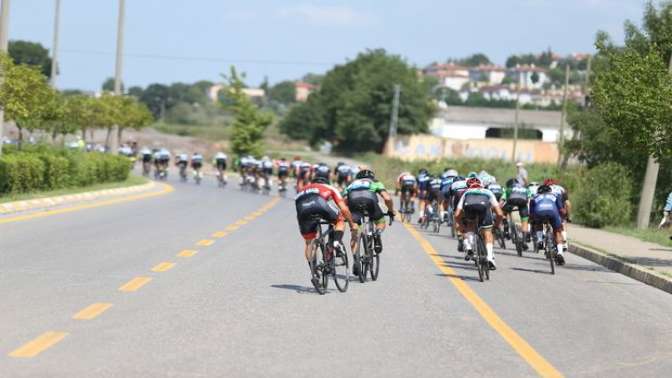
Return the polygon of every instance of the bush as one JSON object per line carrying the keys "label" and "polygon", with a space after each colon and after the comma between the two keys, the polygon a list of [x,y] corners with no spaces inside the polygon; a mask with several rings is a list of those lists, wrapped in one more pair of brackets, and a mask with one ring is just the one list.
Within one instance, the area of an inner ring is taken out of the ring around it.
{"label": "bush", "polygon": [[51,190],[69,187],[81,187],[101,183],[124,181],[128,178],[131,166],[127,158],[97,153],[87,153],[41,146],[20,151],[11,149],[0,157],[0,195],[10,193],[24,193],[43,190]]}
{"label": "bush", "polygon": [[571,197],[573,204],[573,212],[577,221],[587,226],[599,228],[609,225],[621,225],[626,224],[630,221],[632,213],[631,197],[632,193],[632,182],[630,173],[625,167],[616,163],[607,163],[592,168],[583,176],[573,197]]}

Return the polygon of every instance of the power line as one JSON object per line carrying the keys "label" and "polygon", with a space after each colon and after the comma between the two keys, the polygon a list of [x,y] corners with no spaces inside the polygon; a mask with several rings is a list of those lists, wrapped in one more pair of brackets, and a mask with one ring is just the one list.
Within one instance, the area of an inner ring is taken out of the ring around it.
{"label": "power line", "polygon": [[[154,54],[130,53],[124,53],[124,57],[144,59],[171,61],[199,61],[206,62],[229,63],[259,64],[282,65],[297,65],[332,66],[338,64],[333,62],[307,61],[289,61],[275,60],[253,59],[241,59],[210,57],[195,57]],[[60,51],[64,53],[84,55],[114,55],[114,52],[97,50],[63,49]]]}

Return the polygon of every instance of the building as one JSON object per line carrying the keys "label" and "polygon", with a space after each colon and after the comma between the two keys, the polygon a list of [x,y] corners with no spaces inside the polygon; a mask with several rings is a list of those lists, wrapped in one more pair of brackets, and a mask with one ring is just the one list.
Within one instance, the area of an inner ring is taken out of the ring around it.
{"label": "building", "polygon": [[[256,99],[260,100],[264,98],[266,94],[264,90],[260,88],[243,88],[243,92],[251,99],[255,100]],[[214,103],[218,102],[219,96],[219,92],[227,88],[224,84],[215,84],[209,88],[208,92],[208,96],[210,100]]]}
{"label": "building", "polygon": [[317,89],[317,86],[312,84],[300,81],[296,81],[295,84],[295,100],[298,102],[305,102],[308,98],[311,93]]}
{"label": "building", "polygon": [[477,67],[473,67],[469,69],[469,75],[470,81],[475,83],[480,82],[485,83],[485,85],[497,85],[501,84],[503,80],[506,76],[506,70],[504,67],[493,65],[480,65]]}
{"label": "building", "polygon": [[459,92],[464,86],[470,82],[469,68],[451,63],[441,64],[435,63],[423,69],[423,75],[434,77],[439,80],[439,85]]}
{"label": "building", "polygon": [[518,65],[507,70],[506,77],[510,78],[513,84],[519,85],[522,88],[541,89],[545,83],[549,81],[548,71],[544,68],[538,67],[533,64],[531,65]]}

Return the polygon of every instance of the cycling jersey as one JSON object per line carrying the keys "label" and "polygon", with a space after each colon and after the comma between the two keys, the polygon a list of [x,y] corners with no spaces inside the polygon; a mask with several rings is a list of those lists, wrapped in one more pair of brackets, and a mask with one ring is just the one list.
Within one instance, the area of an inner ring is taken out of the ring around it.
{"label": "cycling jersey", "polygon": [[378,181],[374,181],[370,179],[358,179],[351,183],[344,191],[344,195],[348,195],[351,191],[363,190],[365,189],[375,193],[379,193],[386,190],[386,189],[383,183]]}
{"label": "cycling jersey", "polygon": [[493,193],[487,189],[481,188],[472,188],[465,191],[455,209],[462,209],[464,212],[464,218],[468,220],[479,219],[479,227],[484,228],[488,228],[492,227],[494,223],[493,221],[492,208],[498,207],[498,203]]}
{"label": "cycling jersey", "polygon": [[502,187],[498,184],[494,183],[487,186],[487,189],[491,191],[495,196],[498,201],[500,200],[503,195],[504,192]]}
{"label": "cycling jersey", "polygon": [[352,169],[347,165],[341,165],[336,168],[336,172],[339,178],[346,178],[351,175]]}
{"label": "cycling jersey", "polygon": [[379,204],[379,199],[377,194],[386,190],[382,183],[368,179],[358,179],[348,186],[344,192],[348,199],[348,207],[350,208],[354,222],[360,224],[365,212],[376,222],[384,221],[384,214]]}
{"label": "cycling jersey", "polygon": [[343,218],[338,206],[343,203],[343,199],[336,189],[329,185],[316,183],[306,185],[295,197],[295,203],[300,231],[305,240],[311,240],[315,239],[319,225],[319,219],[334,223]]}
{"label": "cycling jersey", "polygon": [[530,202],[530,214],[536,224],[542,223],[545,221],[549,221],[554,230],[556,231],[562,228],[562,221],[560,215],[560,209],[565,208],[560,197],[552,193],[543,193],[535,196]]}
{"label": "cycling jersey", "polygon": [[277,163],[278,167],[278,176],[281,177],[287,176],[289,173],[290,167],[290,163],[286,161],[280,161]]}
{"label": "cycling jersey", "polygon": [[330,170],[328,166],[326,165],[317,165],[314,169],[314,173],[316,177],[322,177],[328,179],[329,179],[330,175]]}
{"label": "cycling jersey", "polygon": [[414,189],[417,183],[416,178],[415,176],[408,174],[407,175],[403,175],[399,177],[398,181],[400,185],[402,192],[406,192],[411,190]]}
{"label": "cycling jersey", "polygon": [[427,185],[427,200],[430,201],[439,200],[441,195],[441,186],[442,180],[439,178],[435,178],[431,180],[430,180]]}
{"label": "cycling jersey", "polygon": [[418,189],[423,192],[426,191],[430,180],[429,176],[425,174],[420,174],[422,175],[418,175],[417,179],[418,185]]}

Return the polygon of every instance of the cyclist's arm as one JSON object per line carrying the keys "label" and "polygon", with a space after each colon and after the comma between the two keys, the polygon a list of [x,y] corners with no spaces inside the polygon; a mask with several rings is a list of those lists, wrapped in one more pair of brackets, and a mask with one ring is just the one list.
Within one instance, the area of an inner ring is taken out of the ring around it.
{"label": "cyclist's arm", "polygon": [[394,207],[394,203],[392,198],[388,192],[384,189],[382,189],[379,193],[383,199],[387,208],[388,208],[388,212],[391,214],[395,214]]}

